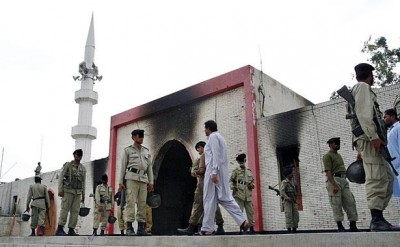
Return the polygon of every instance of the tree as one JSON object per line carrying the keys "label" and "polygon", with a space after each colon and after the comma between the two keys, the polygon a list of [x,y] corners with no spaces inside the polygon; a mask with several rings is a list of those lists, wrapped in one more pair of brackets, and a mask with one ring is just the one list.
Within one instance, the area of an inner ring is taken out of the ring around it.
{"label": "tree", "polygon": [[[390,49],[387,44],[387,41],[385,37],[381,37],[377,38],[374,42],[371,42],[371,35],[368,40],[364,42],[364,46],[361,52],[371,55],[368,61],[370,61],[375,68],[375,82],[379,87],[383,87],[393,85],[400,83],[400,76],[399,72],[396,72],[396,66],[400,64],[400,48]],[[336,99],[341,97],[335,92],[332,92],[330,98],[331,100]]]}
{"label": "tree", "polygon": [[388,86],[400,83],[400,75],[396,71],[396,66],[400,64],[400,48],[389,49],[386,38],[382,37],[377,38],[374,42],[371,42],[371,35],[368,40],[364,42],[364,46],[361,52],[369,54],[371,58],[367,59],[372,63],[375,68],[375,81],[380,87]]}

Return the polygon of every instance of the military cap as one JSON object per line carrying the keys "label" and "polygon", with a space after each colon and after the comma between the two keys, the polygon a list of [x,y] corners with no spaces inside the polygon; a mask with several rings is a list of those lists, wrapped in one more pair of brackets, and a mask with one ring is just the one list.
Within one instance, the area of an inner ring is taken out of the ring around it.
{"label": "military cap", "polygon": [[79,156],[83,156],[83,152],[82,149],[78,149],[74,151],[73,154],[73,155],[77,154]]}
{"label": "military cap", "polygon": [[246,158],[246,154],[242,153],[242,154],[237,155],[236,160],[239,162],[243,162]]}
{"label": "military cap", "polygon": [[102,175],[101,180],[104,181],[108,181],[108,177],[107,174],[103,174],[105,175]]}
{"label": "military cap", "polygon": [[334,143],[340,143],[340,137],[332,137],[334,138],[330,138],[327,142],[327,144]]}
{"label": "military cap", "polygon": [[356,65],[354,69],[357,74],[364,72],[369,72],[375,70],[375,68],[371,65],[367,63],[361,63],[357,65]]}
{"label": "military cap", "polygon": [[144,134],[144,130],[140,129],[136,129],[132,131],[131,134],[133,136],[140,134],[139,135],[141,134],[142,136]]}

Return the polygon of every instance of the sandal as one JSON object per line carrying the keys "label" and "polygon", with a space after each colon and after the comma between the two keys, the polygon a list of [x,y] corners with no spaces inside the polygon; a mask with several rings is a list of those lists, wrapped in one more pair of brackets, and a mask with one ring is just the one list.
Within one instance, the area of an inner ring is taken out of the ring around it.
{"label": "sandal", "polygon": [[215,231],[211,232],[204,231],[200,231],[200,236],[210,236],[215,235]]}
{"label": "sandal", "polygon": [[240,234],[244,234],[248,229],[250,226],[249,222],[246,220],[245,220],[240,227]]}

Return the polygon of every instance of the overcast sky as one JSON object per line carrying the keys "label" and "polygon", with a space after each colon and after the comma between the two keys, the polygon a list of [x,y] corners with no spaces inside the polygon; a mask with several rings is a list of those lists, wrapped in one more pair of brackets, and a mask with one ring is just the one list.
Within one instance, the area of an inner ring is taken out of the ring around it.
{"label": "overcast sky", "polygon": [[109,150],[109,132],[111,116],[211,78],[247,65],[260,69],[260,56],[264,72],[314,103],[319,103],[329,100],[330,94],[344,84],[353,85],[353,66],[360,62],[366,62],[367,56],[360,52],[364,43],[371,35],[373,39],[383,36],[387,38],[390,47],[400,47],[400,0],[292,0],[253,0],[237,1],[233,0],[193,1],[184,0],[124,1],[72,1],[15,0],[0,2],[0,108],[1,112],[0,131],[0,149],[4,148],[1,182],[33,176],[37,162],[42,161],[43,173],[60,169],[63,163],[72,159],[75,142],[71,136],[71,128],[77,124],[78,106],[74,100],[74,92],[80,88],[80,83],[73,80],[72,75],[78,75],[78,64],[83,61],[85,45],[92,13],[94,13],[95,39],[96,46],[95,61],[104,80],[95,84],[94,89],[99,95],[99,103],[93,107],[93,126],[97,128],[98,136],[92,143],[92,160],[107,157]]}

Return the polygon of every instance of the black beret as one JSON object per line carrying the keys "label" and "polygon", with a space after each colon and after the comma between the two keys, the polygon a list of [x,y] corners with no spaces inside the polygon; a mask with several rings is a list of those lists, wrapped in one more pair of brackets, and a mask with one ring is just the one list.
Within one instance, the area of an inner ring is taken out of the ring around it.
{"label": "black beret", "polygon": [[336,143],[340,142],[340,137],[332,137],[334,138],[330,138],[327,142],[329,144],[335,142]]}
{"label": "black beret", "polygon": [[354,69],[357,74],[361,72],[369,72],[375,70],[375,69],[372,65],[365,63],[361,63],[357,65],[356,65]]}
{"label": "black beret", "polygon": [[79,156],[83,156],[83,152],[82,149],[78,149],[74,151],[73,154],[73,155],[77,154]]}
{"label": "black beret", "polygon": [[36,181],[41,181],[43,179],[39,176],[35,176],[34,179]]}
{"label": "black beret", "polygon": [[108,177],[107,174],[103,174],[105,175],[102,175],[101,180],[104,181],[108,181]]}
{"label": "black beret", "polygon": [[136,129],[132,131],[131,134],[133,136],[140,134],[143,134],[144,132],[144,130],[140,129]]}
{"label": "black beret", "polygon": [[245,158],[246,160],[246,154],[242,153],[243,154],[239,154],[236,158],[237,161],[239,162],[243,162],[244,160]]}

